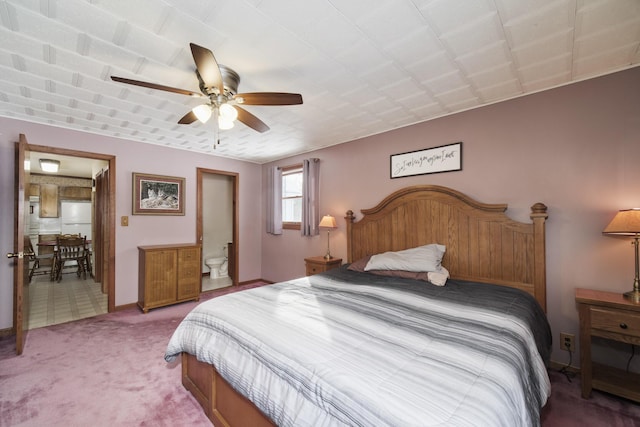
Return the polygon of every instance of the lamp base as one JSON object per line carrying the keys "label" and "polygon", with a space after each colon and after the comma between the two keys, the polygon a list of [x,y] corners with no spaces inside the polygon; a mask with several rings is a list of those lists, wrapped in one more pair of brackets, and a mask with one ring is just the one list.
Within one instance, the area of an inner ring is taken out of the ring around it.
{"label": "lamp base", "polygon": [[325,260],[329,260],[333,258],[331,254],[329,253],[327,253],[324,257]]}
{"label": "lamp base", "polygon": [[624,298],[628,299],[635,303],[640,303],[640,290],[636,289],[632,290],[623,294]]}

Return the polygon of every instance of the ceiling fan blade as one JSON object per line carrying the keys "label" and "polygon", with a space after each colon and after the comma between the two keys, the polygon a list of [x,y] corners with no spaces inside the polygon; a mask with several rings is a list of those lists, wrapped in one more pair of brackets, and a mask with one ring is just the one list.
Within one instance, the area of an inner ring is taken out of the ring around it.
{"label": "ceiling fan blade", "polygon": [[265,123],[255,116],[246,110],[238,106],[233,107],[238,111],[238,115],[237,119],[246,125],[259,132],[264,133],[270,129]]}
{"label": "ceiling fan blade", "polygon": [[191,52],[198,72],[207,90],[214,88],[217,88],[220,94],[224,94],[224,89],[222,77],[218,64],[212,52],[208,49],[197,45],[193,43],[190,43]]}
{"label": "ceiling fan blade", "polygon": [[254,105],[293,105],[302,104],[303,100],[301,94],[289,93],[267,92],[258,92],[254,93],[243,93],[235,95],[234,98],[239,104]]}
{"label": "ceiling fan blade", "polygon": [[111,76],[111,79],[114,81],[148,88],[165,91],[176,93],[189,96],[197,97],[201,97],[202,95],[198,93],[182,89],[152,83],[130,79],[115,76]]}
{"label": "ceiling fan blade", "polygon": [[190,111],[186,114],[180,119],[178,123],[181,124],[188,124],[192,123],[197,120],[197,118],[193,111]]}

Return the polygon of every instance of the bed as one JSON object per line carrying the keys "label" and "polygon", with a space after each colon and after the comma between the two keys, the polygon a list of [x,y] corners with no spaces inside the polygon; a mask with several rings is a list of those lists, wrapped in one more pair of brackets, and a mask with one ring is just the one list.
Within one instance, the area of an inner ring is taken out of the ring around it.
{"label": "bed", "polygon": [[[193,394],[215,426],[320,425],[539,425],[540,410],[551,392],[546,371],[551,345],[550,329],[546,319],[545,244],[546,206],[537,202],[531,209],[531,223],[516,222],[505,215],[506,204],[482,204],[446,186],[413,186],[394,192],[373,208],[362,210],[363,217],[357,221],[352,211],[347,212],[347,266],[316,275],[226,295],[200,304],[178,326],[164,354],[168,362],[182,356],[183,385]],[[437,244],[447,247],[441,263],[449,275],[444,286],[435,286],[422,280],[380,274],[349,268],[374,255]]]}

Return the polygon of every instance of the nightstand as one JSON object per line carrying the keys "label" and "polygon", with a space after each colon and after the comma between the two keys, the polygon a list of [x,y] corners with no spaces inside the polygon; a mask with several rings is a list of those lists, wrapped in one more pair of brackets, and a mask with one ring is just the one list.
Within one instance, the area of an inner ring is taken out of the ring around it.
{"label": "nightstand", "polygon": [[336,268],[340,267],[342,263],[342,258],[332,258],[328,260],[321,256],[313,257],[305,258],[306,271],[306,275],[309,276]]}
{"label": "nightstand", "polygon": [[579,308],[580,328],[580,355],[582,387],[582,398],[589,398],[593,389],[597,389],[632,400],[640,402],[640,375],[597,363],[592,363],[591,356],[591,337],[598,337],[634,345],[640,345],[640,305],[625,299],[622,294],[584,289],[576,289],[575,298]]}

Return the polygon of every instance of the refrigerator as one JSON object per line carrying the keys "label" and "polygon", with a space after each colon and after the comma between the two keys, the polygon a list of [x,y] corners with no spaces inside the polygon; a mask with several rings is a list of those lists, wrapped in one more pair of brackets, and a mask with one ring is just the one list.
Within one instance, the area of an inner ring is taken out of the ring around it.
{"label": "refrigerator", "polygon": [[62,201],[61,206],[60,225],[62,234],[80,234],[87,237],[89,241],[91,238],[92,206],[91,201],[80,201],[68,202]]}

